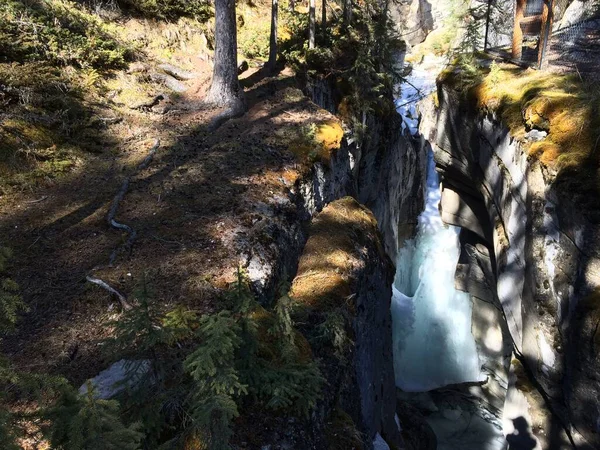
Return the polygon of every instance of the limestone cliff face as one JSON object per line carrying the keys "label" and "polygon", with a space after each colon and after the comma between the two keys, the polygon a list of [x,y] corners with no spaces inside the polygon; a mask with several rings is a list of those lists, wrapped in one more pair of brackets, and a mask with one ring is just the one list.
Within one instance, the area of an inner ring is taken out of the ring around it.
{"label": "limestone cliff face", "polygon": [[[471,293],[474,300],[473,329],[484,361],[492,361],[495,368],[490,373],[500,389],[507,389],[504,407],[505,432],[519,415],[526,418],[543,448],[569,448],[574,441],[578,448],[600,448],[600,382],[598,375],[600,368],[598,331],[600,322],[598,288],[600,281],[597,230],[573,205],[568,197],[553,186],[547,172],[538,162],[530,161],[521,144],[511,137],[507,128],[493,116],[481,114],[457,93],[442,86],[438,91],[439,107],[435,108],[431,100],[423,105],[422,133],[432,142],[437,163],[442,175],[442,217],[445,222],[463,227],[461,238],[463,248],[457,272],[457,285]],[[510,348],[514,344],[514,358],[510,358]]]}
{"label": "limestone cliff face", "polygon": [[[313,425],[316,433],[311,445],[322,449],[320,438],[336,404],[349,414],[368,441],[379,432],[390,444],[398,446],[401,440],[394,420],[396,402],[392,356],[390,304],[394,265],[389,261],[396,256],[399,238],[416,223],[416,219],[422,208],[426,158],[423,142],[402,136],[400,117],[395,114],[385,119],[366,117],[367,133],[360,146],[348,132],[338,148],[332,150],[327,160],[317,162],[289,188],[289,197],[275,199],[260,212],[269,216],[269,228],[261,231],[269,233],[272,239],[267,245],[249,235],[246,239],[252,244],[247,257],[247,270],[255,289],[265,301],[271,298],[279,280],[296,272],[303,245],[310,246],[305,224],[316,216],[316,224],[321,223],[333,206],[326,206],[334,202],[350,209],[364,211],[356,202],[346,197],[341,203],[334,201],[349,195],[371,210],[368,228],[356,230],[355,239],[362,243],[352,250],[357,266],[350,271],[345,281],[350,290],[344,296],[349,303],[336,298],[339,307],[345,308],[351,304],[351,327],[354,338],[344,358],[351,362],[351,371],[339,361],[329,360],[330,366],[328,394]],[[331,112],[336,112],[335,88],[326,82],[313,82],[306,88],[315,103]],[[332,230],[326,239],[330,241],[339,233],[345,236],[346,230]],[[302,270],[304,257],[300,262],[299,277]],[[313,280],[319,288],[322,281]],[[337,393],[335,398],[329,396],[333,391]]]}
{"label": "limestone cliff face", "polygon": [[[353,197],[373,211],[381,231],[388,256],[395,262],[399,242],[409,235],[423,206],[426,158],[426,151],[423,140],[403,136],[401,132],[401,119],[399,115],[393,114],[383,119],[370,115],[366,117],[367,132],[363,142],[357,144],[350,133],[346,133],[339,148],[332,150],[328,160],[315,162],[306,174],[289,187],[289,197],[275,198],[258,213],[269,216],[270,225],[268,231],[274,242],[267,246],[249,236],[248,252],[246,265],[255,289],[264,300],[272,297],[278,282],[283,277],[295,273],[298,258],[306,239],[302,223],[308,220],[330,202],[348,195]],[[338,100],[334,84],[321,80],[311,80],[306,87],[307,93],[316,104],[334,114]]]}
{"label": "limestone cliff face", "polygon": [[[401,131],[401,117],[395,113],[383,119],[372,115],[367,115],[365,121],[367,132],[363,142],[357,143],[350,134],[344,142],[341,149],[333,155],[329,165],[315,164],[311,177],[303,183],[300,189],[308,211],[320,210],[326,203],[343,195],[352,195],[361,203],[373,211],[383,236],[386,252],[395,262],[399,243],[416,223],[417,217],[423,209],[423,199],[427,156],[423,140],[404,136]],[[338,99],[333,83],[320,80],[313,80],[308,83],[306,90],[315,103],[335,114]]]}
{"label": "limestone cliff face", "polygon": [[[298,272],[291,289],[291,295],[295,302],[303,332],[314,344],[313,351],[323,361],[322,365],[328,384],[319,412],[321,420],[317,421],[323,425],[334,410],[341,409],[350,415],[356,426],[371,442],[379,432],[394,449],[401,445],[400,433],[394,419],[396,402],[393,369],[390,300],[394,270],[393,265],[385,253],[373,214],[351,197],[345,197],[329,204],[311,223],[308,240],[299,263]],[[323,333],[324,327],[334,326],[331,322],[336,322],[337,335],[345,335],[344,339],[318,339]],[[330,434],[337,430],[325,430]],[[344,439],[339,436],[333,440]]]}

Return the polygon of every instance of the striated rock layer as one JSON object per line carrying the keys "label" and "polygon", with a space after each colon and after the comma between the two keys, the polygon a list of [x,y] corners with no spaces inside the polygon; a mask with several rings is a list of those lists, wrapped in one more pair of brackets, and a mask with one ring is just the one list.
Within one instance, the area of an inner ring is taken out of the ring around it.
{"label": "striated rock layer", "polygon": [[[394,418],[396,405],[393,366],[390,303],[394,267],[385,253],[373,214],[351,197],[345,197],[329,204],[311,223],[308,240],[299,263],[298,273],[292,284],[291,294],[302,330],[311,342],[318,342],[325,327],[334,327],[333,322],[337,322],[336,335],[344,335],[345,339],[327,339],[320,345],[312,345],[316,355],[321,359],[328,385],[319,412],[324,418],[317,423],[325,424],[328,416],[338,408],[350,415],[359,430],[372,442],[378,432],[393,449],[401,445],[400,432]],[[335,430],[326,430],[329,435]]]}
{"label": "striated rock layer", "polygon": [[521,144],[510,136],[508,128],[492,115],[484,115],[452,89],[442,86],[438,91],[439,108],[430,100],[422,105],[423,118],[421,131],[432,143],[438,168],[442,175],[441,213],[444,222],[464,228],[461,234],[462,251],[456,274],[456,285],[472,294],[473,301],[473,333],[477,341],[483,365],[489,376],[484,395],[503,411],[504,428],[509,440],[525,427],[530,426],[541,448],[600,448],[600,369],[598,329],[600,322],[600,281],[597,230],[572,203],[567,195],[554,187],[549,176],[539,162],[530,160]]}

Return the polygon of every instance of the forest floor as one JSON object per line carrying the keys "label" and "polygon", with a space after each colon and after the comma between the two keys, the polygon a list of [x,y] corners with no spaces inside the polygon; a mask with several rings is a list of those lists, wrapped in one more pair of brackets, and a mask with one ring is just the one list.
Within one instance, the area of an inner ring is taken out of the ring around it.
{"label": "forest floor", "polygon": [[[264,234],[272,213],[296,213],[278,210],[279,199],[286,198],[297,177],[311,165],[319,151],[342,139],[338,120],[308,100],[298,88],[293,72],[286,70],[271,78],[258,69],[251,69],[241,76],[249,109],[243,117],[228,122],[212,133],[206,127],[219,111],[207,107],[201,102],[210,80],[209,65],[198,61],[199,75],[184,94],[174,96],[156,112],[149,108],[144,111],[133,110],[101,131],[107,136],[105,148],[80,160],[70,172],[41,186],[0,196],[0,233],[14,253],[10,272],[21,287],[21,295],[30,309],[20,321],[17,333],[3,340],[4,352],[19,370],[65,375],[76,386],[114,362],[114,356],[102,353],[102,340],[112,333],[107,323],[121,311],[118,301],[103,289],[86,281],[88,274],[101,279],[128,296],[132,294],[146,272],[159,308],[169,309],[182,304],[200,313],[218,310],[221,291],[232,280],[241,258],[237,241]],[[132,176],[130,187],[120,204],[115,219],[136,229],[137,237],[130,252],[120,252],[113,266],[108,266],[109,255],[126,241],[128,235],[109,226],[106,219],[112,201],[127,176]],[[146,156],[157,138],[161,145],[148,168],[137,173],[135,168]]]}

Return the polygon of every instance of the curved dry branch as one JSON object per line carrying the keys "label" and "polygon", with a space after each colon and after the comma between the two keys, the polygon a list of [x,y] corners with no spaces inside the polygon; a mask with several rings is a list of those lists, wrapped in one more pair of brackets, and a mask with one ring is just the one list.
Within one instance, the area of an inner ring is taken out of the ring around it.
{"label": "curved dry branch", "polygon": [[104,281],[97,278],[92,277],[91,275],[86,276],[86,280],[101,287],[117,297],[121,305],[124,310],[130,310],[132,307],[127,301],[125,296],[117,290],[109,285]]}
{"label": "curved dry branch", "polygon": [[[121,249],[130,250],[137,235],[136,231],[128,225],[120,223],[115,220],[119,205],[123,199],[129,187],[131,179],[131,176],[125,179],[122,184],[120,189],[115,196],[107,215],[107,223],[113,228],[127,232],[128,238],[124,245],[113,250],[109,259],[109,266],[113,265],[119,252]],[[148,154],[136,168],[136,174],[148,167],[160,145],[160,140],[155,138],[155,142]]]}

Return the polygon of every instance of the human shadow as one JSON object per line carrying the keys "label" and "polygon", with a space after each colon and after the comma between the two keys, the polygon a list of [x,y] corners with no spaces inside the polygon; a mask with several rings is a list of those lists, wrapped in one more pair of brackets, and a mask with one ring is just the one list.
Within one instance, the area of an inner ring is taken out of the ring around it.
{"label": "human shadow", "polygon": [[535,448],[537,443],[535,438],[531,432],[530,426],[524,417],[520,416],[512,420],[515,429],[512,433],[506,436],[506,439],[509,445],[509,450],[531,450]]}

